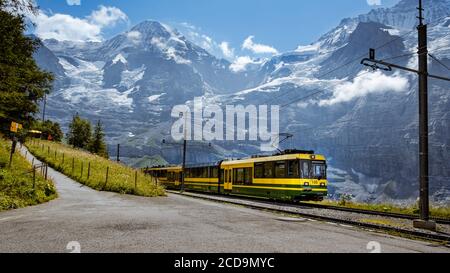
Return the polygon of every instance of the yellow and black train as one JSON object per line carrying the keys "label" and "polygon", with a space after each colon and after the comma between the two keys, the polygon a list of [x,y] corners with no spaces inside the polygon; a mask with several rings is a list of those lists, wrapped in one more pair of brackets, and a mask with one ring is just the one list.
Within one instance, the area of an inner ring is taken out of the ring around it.
{"label": "yellow and black train", "polygon": [[[315,154],[311,151],[288,151],[271,156],[254,157],[247,159],[223,161],[216,164],[192,165],[187,166],[183,172],[182,166],[146,168],[145,173],[157,178],[166,188],[180,191],[183,185],[184,190],[191,191],[231,195],[236,195],[269,198],[267,199],[290,201],[321,200],[328,195],[327,164],[325,156]],[[184,185],[181,184],[184,176]]]}

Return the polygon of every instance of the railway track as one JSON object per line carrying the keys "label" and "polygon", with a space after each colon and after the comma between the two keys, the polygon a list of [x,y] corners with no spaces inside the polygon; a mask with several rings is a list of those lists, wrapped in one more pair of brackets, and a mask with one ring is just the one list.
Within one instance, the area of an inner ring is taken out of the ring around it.
{"label": "railway track", "polygon": [[[403,219],[411,220],[415,220],[419,218],[419,216],[417,215],[413,215],[397,213],[385,212],[370,210],[359,209],[342,207],[336,206],[316,204],[306,203],[302,202],[298,204],[301,206],[316,208],[334,210],[339,211],[343,211],[357,213],[372,215],[389,217]],[[450,219],[435,217],[430,217],[430,220],[432,220],[439,224],[441,224],[450,225]]]}
{"label": "railway track", "polygon": [[[182,193],[175,191],[167,191],[171,193],[199,199],[242,206],[243,206],[248,208],[292,215],[310,219],[335,223],[363,228],[371,230],[377,230],[402,235],[407,235],[411,237],[443,243],[449,246],[450,240],[450,234],[411,230],[384,225],[379,225],[334,217],[319,215],[311,213],[296,211],[295,207],[300,209],[303,204],[295,205],[277,202],[269,202],[260,199],[256,200],[253,198],[241,198],[225,196],[203,194],[197,193]],[[356,213],[361,213],[366,210],[357,210]],[[405,216],[413,217],[412,219],[416,219],[416,217],[407,215]],[[380,216],[392,217],[394,216],[387,216],[385,214]],[[410,218],[401,218],[405,220]],[[350,213],[354,211],[346,211]],[[373,215],[381,215],[375,214],[370,214]]]}
{"label": "railway track", "polygon": [[[410,220],[415,220],[419,218],[419,215],[414,215],[397,213],[385,212],[380,211],[359,209],[328,205],[316,204],[303,202],[297,203],[288,202],[272,201],[265,199],[252,197],[242,196],[227,196],[227,198],[238,199],[249,200],[284,206],[299,207],[297,208],[305,207],[323,209],[340,211],[371,215]],[[439,224],[450,225],[450,219],[435,217],[430,217],[430,220],[432,220]]]}

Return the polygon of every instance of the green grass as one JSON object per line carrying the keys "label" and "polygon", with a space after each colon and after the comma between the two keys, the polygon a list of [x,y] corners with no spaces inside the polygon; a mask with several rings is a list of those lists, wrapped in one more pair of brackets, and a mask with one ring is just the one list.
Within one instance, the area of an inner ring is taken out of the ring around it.
{"label": "green grass", "polygon": [[40,171],[36,171],[36,180],[35,187],[33,190],[33,181],[32,166],[24,157],[20,155],[18,151],[14,155],[11,167],[9,169],[9,159],[11,148],[11,142],[4,139],[0,135],[0,211],[20,208],[28,206],[40,204],[55,199],[57,195],[56,189],[52,181],[48,180],[47,181],[40,175]]}
{"label": "green grass", "polygon": [[[145,176],[142,172],[137,171],[137,185],[135,185],[135,180],[136,170],[126,166],[92,154],[81,150],[75,149],[67,145],[53,142],[36,140],[29,140],[26,145],[29,149],[38,159],[47,163],[52,167],[84,185],[97,190],[115,192],[122,194],[130,194],[148,197],[165,196],[165,192],[164,188],[155,184],[149,176]],[[109,168],[108,177],[108,181],[106,178],[107,168]],[[90,172],[88,178],[88,167],[90,163]]]}
{"label": "green grass", "polygon": [[[418,206],[397,206],[390,204],[373,204],[350,202],[345,202],[345,204],[341,203],[343,202],[336,201],[325,200],[325,201],[318,203],[320,204],[334,206],[350,208],[369,210],[385,212],[406,214],[413,215],[419,215],[419,210]],[[442,207],[430,206],[430,212],[431,216],[435,217],[446,218],[450,218],[450,207]],[[310,203],[315,203],[314,201]]]}

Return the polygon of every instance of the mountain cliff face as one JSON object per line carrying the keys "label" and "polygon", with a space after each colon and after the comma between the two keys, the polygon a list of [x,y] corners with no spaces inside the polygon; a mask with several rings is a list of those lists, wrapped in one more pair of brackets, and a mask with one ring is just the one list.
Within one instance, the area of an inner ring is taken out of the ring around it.
{"label": "mountain cliff face", "polygon": [[[382,201],[413,202],[418,195],[418,144],[418,118],[417,79],[415,75],[397,71],[383,73],[367,71],[360,63],[360,57],[368,53],[368,48],[377,47],[377,58],[412,67],[417,66],[417,35],[413,28],[417,22],[416,1],[404,0],[392,8],[374,10],[367,14],[342,20],[339,26],[324,35],[316,42],[276,56],[254,71],[243,73],[231,73],[229,61],[216,58],[169,27],[153,21],[143,22],[126,32],[102,43],[73,43],[48,40],[36,56],[41,66],[59,74],[58,83],[48,103],[50,116],[66,126],[76,111],[92,120],[101,119],[105,123],[109,144],[121,143],[124,161],[137,166],[165,162],[178,163],[182,151],[177,147],[161,146],[161,139],[170,139],[170,129],[173,121],[169,114],[175,104],[183,104],[199,96],[208,101],[220,104],[272,104],[281,106],[281,131],[295,134],[293,142],[284,148],[294,147],[315,150],[326,155],[330,163],[329,176],[333,198],[342,193],[353,194],[359,200],[378,202]],[[450,190],[450,125],[450,84],[432,79],[430,86],[431,189],[435,201],[449,202]],[[448,0],[425,1],[426,15],[429,26],[430,53],[450,66],[450,5]],[[225,157],[240,157],[258,152],[258,144],[222,142],[209,145],[193,144],[188,155],[188,162],[209,162]],[[430,69],[434,74],[449,75],[449,71],[430,57]],[[116,154],[112,147],[109,153]]]}

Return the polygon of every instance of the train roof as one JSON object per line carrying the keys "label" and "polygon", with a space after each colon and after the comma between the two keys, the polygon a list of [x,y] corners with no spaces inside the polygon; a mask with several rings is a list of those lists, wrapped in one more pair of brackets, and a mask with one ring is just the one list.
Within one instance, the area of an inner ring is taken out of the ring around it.
{"label": "train roof", "polygon": [[266,156],[256,157],[245,159],[236,160],[224,161],[221,165],[226,166],[238,164],[259,163],[274,161],[278,161],[293,160],[297,159],[312,160],[324,161],[326,160],[325,156],[321,155],[312,154],[308,153],[308,154],[301,153],[299,154],[283,154],[271,156]]}
{"label": "train roof", "polygon": [[173,171],[179,171],[177,170],[181,171],[182,169],[182,167],[180,166],[158,166],[154,167],[148,168],[148,170],[156,170],[161,171],[161,170],[163,171],[165,170],[170,171],[168,170]]}
{"label": "train roof", "polygon": [[[326,156],[322,155],[315,154],[314,151],[292,150],[288,150],[274,155],[268,155],[254,156],[250,158],[226,160],[221,163],[220,162],[197,164],[190,164],[186,165],[186,169],[196,168],[215,167],[220,164],[223,166],[227,166],[239,164],[244,164],[259,163],[275,161],[281,161],[301,159],[306,160],[311,160],[326,161]],[[151,170],[161,170],[180,171],[182,170],[182,166],[157,166],[148,169]]]}

